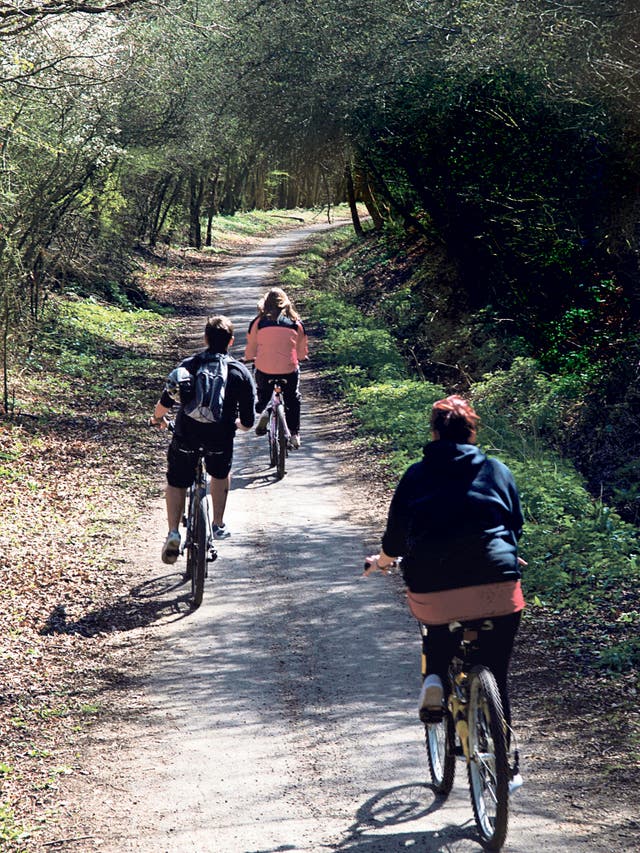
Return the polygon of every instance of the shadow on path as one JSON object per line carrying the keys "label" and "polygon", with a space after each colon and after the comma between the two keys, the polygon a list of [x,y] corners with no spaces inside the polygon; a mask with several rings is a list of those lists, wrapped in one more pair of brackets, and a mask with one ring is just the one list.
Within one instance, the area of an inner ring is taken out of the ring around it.
{"label": "shadow on path", "polygon": [[58,604],[52,609],[40,633],[41,635],[74,634],[89,638],[103,633],[124,632],[148,626],[161,619],[172,622],[185,618],[192,612],[190,589],[181,571],[155,577],[131,589],[129,593],[75,620],[68,621],[65,604]]}

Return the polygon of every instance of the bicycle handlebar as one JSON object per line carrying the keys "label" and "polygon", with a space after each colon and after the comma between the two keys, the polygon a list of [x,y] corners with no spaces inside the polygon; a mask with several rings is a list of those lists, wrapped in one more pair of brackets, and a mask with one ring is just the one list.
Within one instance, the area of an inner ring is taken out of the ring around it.
{"label": "bicycle handlebar", "polygon": [[372,556],[365,558],[364,567],[364,574],[367,575],[372,571],[378,570],[384,574],[398,567],[398,563],[397,559],[381,568],[378,562],[378,556],[372,554]]}

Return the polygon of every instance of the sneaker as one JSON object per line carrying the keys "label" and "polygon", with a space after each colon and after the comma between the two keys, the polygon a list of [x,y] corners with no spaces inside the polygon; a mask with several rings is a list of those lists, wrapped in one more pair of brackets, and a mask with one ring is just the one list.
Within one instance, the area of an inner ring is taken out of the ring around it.
{"label": "sneaker", "polygon": [[440,678],[436,675],[431,675],[424,679],[420,695],[419,704],[419,716],[422,722],[431,722],[434,712],[438,713],[442,711],[444,694],[443,686]]}
{"label": "sneaker", "polygon": [[301,445],[301,442],[300,437],[298,433],[293,433],[290,440],[291,446],[294,449],[299,449]]}
{"label": "sneaker", "polygon": [[164,563],[171,565],[175,563],[178,557],[180,552],[181,538],[180,534],[176,529],[169,532],[162,549],[161,558]]}
{"label": "sneaker", "polygon": [[522,787],[524,783],[522,775],[518,773],[513,776],[509,782],[508,789],[510,795],[514,793]]}
{"label": "sneaker", "polygon": [[268,408],[263,411],[260,417],[256,426],[255,431],[256,435],[261,436],[266,435],[270,412]]}
{"label": "sneaker", "polygon": [[227,528],[225,524],[219,525],[212,525],[212,534],[214,539],[220,540],[228,538],[231,536],[230,532]]}

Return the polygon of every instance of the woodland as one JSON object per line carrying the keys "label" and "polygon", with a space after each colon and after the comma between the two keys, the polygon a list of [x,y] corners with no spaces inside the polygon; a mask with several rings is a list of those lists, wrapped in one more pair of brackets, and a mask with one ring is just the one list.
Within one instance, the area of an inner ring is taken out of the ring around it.
{"label": "woodland", "polygon": [[[551,438],[572,456],[589,481],[632,522],[639,517],[637,436],[640,290],[638,266],[639,98],[637,39],[640,25],[634,3],[618,2],[434,0],[357,2],[252,0],[233,2],[14,2],[0,5],[0,149],[0,319],[3,410],[8,416],[19,407],[15,389],[41,330],[49,323],[50,294],[73,294],[141,305],[134,276],[141,252],[167,243],[211,247],[213,217],[253,209],[308,207],[350,200],[356,235],[365,236],[355,201],[365,204],[370,239],[385,239],[391,230],[432,260],[432,275],[423,275],[422,291],[439,290],[452,326],[457,312],[474,314],[473,327],[453,334],[488,345],[463,370],[443,376],[449,385],[471,381],[524,355],[563,383],[569,411]],[[434,354],[427,329],[438,324],[421,303],[408,306],[416,312],[414,362],[426,377],[440,378],[443,363],[469,361],[465,353]]]}
{"label": "woodland", "polygon": [[[152,338],[170,309],[147,286],[149,271],[192,249],[215,260],[225,250],[221,222],[243,223],[247,212],[278,211],[282,222],[296,211],[348,205],[352,224],[346,236],[282,274],[320,336],[330,329],[320,354],[359,419],[361,440],[388,460],[389,484],[412,457],[416,422],[435,393],[469,392],[482,414],[487,443],[513,468],[524,494],[528,519],[529,595],[552,637],[564,619],[563,641],[591,671],[616,679],[627,703],[634,703],[640,659],[637,526],[640,521],[640,75],[640,14],[629,0],[339,0],[167,0],[0,0],[0,467],[5,515],[31,481],[20,456],[38,460],[36,443],[57,430],[93,429],[97,411],[121,420],[129,394],[117,385],[144,375],[139,360],[121,361],[90,399],[89,380],[125,353],[142,330]],[[0,557],[3,600],[13,602],[11,557]],[[637,730],[627,752],[637,764]],[[139,440],[124,430],[121,445]]]}

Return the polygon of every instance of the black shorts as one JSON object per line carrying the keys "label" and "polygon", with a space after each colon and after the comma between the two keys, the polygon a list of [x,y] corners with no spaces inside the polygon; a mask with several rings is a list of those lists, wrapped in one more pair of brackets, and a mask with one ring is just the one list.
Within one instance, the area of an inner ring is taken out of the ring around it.
{"label": "black shorts", "polygon": [[[167,481],[169,485],[178,488],[188,488],[194,481],[199,451],[174,435],[167,453]],[[234,437],[232,435],[220,441],[216,447],[208,448],[205,452],[205,464],[208,474],[215,479],[225,479],[230,472],[232,463]]]}

